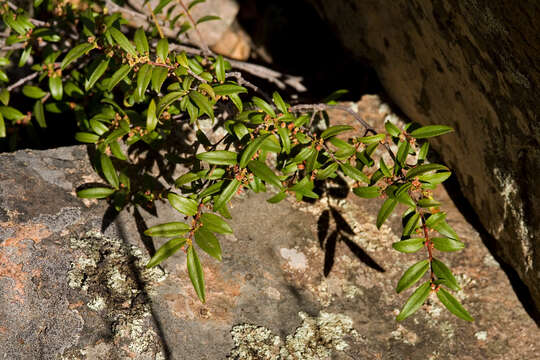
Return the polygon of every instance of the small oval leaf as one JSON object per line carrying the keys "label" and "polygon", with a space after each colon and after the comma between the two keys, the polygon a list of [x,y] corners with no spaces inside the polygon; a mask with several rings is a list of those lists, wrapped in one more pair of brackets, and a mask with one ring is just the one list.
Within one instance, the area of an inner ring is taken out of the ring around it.
{"label": "small oval leaf", "polygon": [[413,314],[413,313],[419,309],[428,297],[431,291],[430,283],[431,282],[427,281],[415,290],[415,291],[407,301],[399,314],[396,318],[397,321],[401,321]]}
{"label": "small oval leaf", "polygon": [[154,255],[146,265],[146,268],[150,268],[155,266],[159,264],[164,260],[171,256],[183,246],[187,243],[187,239],[183,238],[173,238],[165,243],[158,249]]}
{"label": "small oval leaf", "polygon": [[260,136],[254,140],[251,141],[242,154],[239,164],[240,168],[245,168],[247,164],[252,158],[262,145],[264,140],[268,137],[272,135],[270,134],[266,134],[261,136]]}
{"label": "small oval leaf", "polygon": [[459,251],[465,248],[465,244],[461,241],[448,238],[437,237],[435,238],[430,238],[433,243],[435,248],[440,251],[447,252]]}
{"label": "small oval leaf", "polygon": [[416,263],[407,269],[398,282],[396,289],[396,292],[399,293],[415,284],[419,280],[422,278],[427,271],[429,267],[429,260],[425,259]]}
{"label": "small oval leaf", "polygon": [[439,260],[434,258],[432,262],[432,266],[434,274],[436,275],[438,280],[440,280],[443,284],[447,286],[453,290],[460,290],[460,287],[457,282],[451,271],[444,263]]}
{"label": "small oval leaf", "polygon": [[468,312],[449,292],[442,288],[441,287],[437,293],[437,296],[443,305],[452,313],[462,319],[471,322],[475,320]]}
{"label": "small oval leaf", "polygon": [[204,228],[210,231],[218,233],[233,233],[232,228],[220,217],[214,214],[208,213],[204,213],[201,217],[201,221]]}
{"label": "small oval leaf", "polygon": [[395,250],[405,253],[413,253],[421,249],[424,245],[424,239],[422,238],[414,238],[405,240],[393,243],[392,246]]}
{"label": "small oval leaf", "polygon": [[396,199],[387,199],[383,204],[377,216],[376,225],[378,229],[379,229],[392,212],[399,201]]}
{"label": "small oval leaf", "polygon": [[219,211],[220,208],[230,201],[235,194],[239,188],[241,184],[238,180],[234,179],[233,179],[222,192],[216,200],[215,199],[214,206],[214,211]]}
{"label": "small oval leaf", "polygon": [[187,254],[187,266],[188,272],[190,279],[199,299],[204,303],[205,301],[205,290],[204,277],[203,270],[193,245],[188,247]]}
{"label": "small oval leaf", "polygon": [[200,248],[208,254],[213,257],[220,261],[222,260],[221,249],[219,242],[215,235],[211,232],[203,227],[199,229],[195,232],[195,241]]}
{"label": "small oval leaf", "polygon": [[198,205],[197,201],[178,195],[174,193],[169,193],[167,197],[170,203],[176,210],[185,215],[189,216],[193,216],[197,213]]}

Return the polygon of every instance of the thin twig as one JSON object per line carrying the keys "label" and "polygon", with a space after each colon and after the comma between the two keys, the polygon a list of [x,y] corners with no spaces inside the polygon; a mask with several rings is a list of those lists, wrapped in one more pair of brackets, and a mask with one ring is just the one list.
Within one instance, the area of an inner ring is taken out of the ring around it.
{"label": "thin twig", "polygon": [[161,39],[165,38],[164,37],[163,31],[159,25],[158,21],[155,14],[150,5],[150,3],[147,3],[147,6],[151,14],[151,16],[155,24]]}
{"label": "thin twig", "polygon": [[7,91],[10,91],[16,88],[33,79],[39,75],[38,71],[25,77],[18,80],[18,81],[11,85],[7,87]]}
{"label": "thin twig", "polygon": [[248,87],[262,95],[265,99],[266,101],[271,103],[272,101],[271,97],[258,87],[243,78],[241,73],[239,72],[229,72],[225,74],[226,79],[227,78],[236,78],[237,81],[239,85]]}
{"label": "thin twig", "polygon": [[197,25],[190,13],[188,9],[185,5],[182,0],[177,0],[184,10],[185,13],[192,25],[198,36],[200,40],[200,45],[202,48],[204,55],[214,55],[214,54],[209,48],[204,40],[204,39],[197,27]]}

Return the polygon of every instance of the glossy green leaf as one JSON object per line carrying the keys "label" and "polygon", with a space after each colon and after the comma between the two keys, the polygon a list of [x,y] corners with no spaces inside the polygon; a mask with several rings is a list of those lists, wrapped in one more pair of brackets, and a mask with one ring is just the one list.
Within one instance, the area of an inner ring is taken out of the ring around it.
{"label": "glossy green leaf", "polygon": [[396,292],[399,293],[415,284],[419,280],[422,278],[429,268],[429,260],[425,259],[418,262],[413,265],[407,269],[400,279],[396,288]]}
{"label": "glossy green leaf", "polygon": [[213,89],[216,95],[226,96],[234,94],[243,93],[247,93],[247,89],[244,87],[234,84],[224,84],[213,87]]}
{"label": "glossy green leaf", "polygon": [[411,315],[419,309],[426,300],[430,294],[431,290],[430,282],[428,281],[417,288],[407,301],[399,314],[396,318],[397,321],[401,321],[405,319]]}
{"label": "glossy green leaf", "polygon": [[267,198],[267,202],[271,203],[273,204],[278,203],[283,200],[287,197],[287,193],[285,192],[280,192],[278,193],[272,197],[268,199]]}
{"label": "glossy green leaf", "polygon": [[206,162],[210,164],[219,165],[237,165],[237,158],[238,154],[234,152],[230,151],[222,150],[214,150],[216,151],[211,151],[197,154],[196,157],[198,159]]}
{"label": "glossy green leaf", "polygon": [[137,51],[142,54],[146,54],[149,53],[149,48],[147,38],[145,32],[142,28],[138,28],[140,29],[137,29],[134,35],[134,40],[136,47]]}
{"label": "glossy green leaf", "polygon": [[334,154],[334,156],[338,159],[343,160],[348,158],[355,154],[356,150],[355,147],[348,143],[342,140],[335,137],[333,137],[329,139],[330,143],[338,148],[338,149]]}
{"label": "glossy green leaf", "polygon": [[438,298],[445,307],[452,313],[458,317],[462,319],[471,322],[475,320],[462,305],[447,291],[441,287],[437,293]]}
{"label": "glossy green leaf", "polygon": [[457,234],[449,224],[445,221],[441,221],[433,225],[433,229],[440,233],[440,234],[453,239],[458,240],[459,240],[459,238]]}
{"label": "glossy green leaf", "polygon": [[153,99],[152,99],[149,104],[147,111],[146,126],[147,131],[152,131],[156,128],[158,121],[156,114],[156,105]]}
{"label": "glossy green leaf", "polygon": [[166,79],[168,74],[168,69],[163,67],[155,67],[152,71],[152,79],[151,77],[152,90],[157,91],[155,92],[160,92],[161,90],[162,85]]}
{"label": "glossy green leaf", "polygon": [[121,81],[128,75],[131,70],[131,68],[129,64],[124,64],[117,70],[115,72],[109,80],[108,87],[108,91],[112,91],[117,84]]}
{"label": "glossy green leaf", "polygon": [[157,114],[158,118],[159,118],[164,110],[169,106],[176,101],[178,101],[181,97],[185,95],[185,93],[183,92],[171,92],[162,97],[158,103],[157,108]]}
{"label": "glossy green leaf", "polygon": [[252,99],[252,101],[255,105],[256,106],[265,112],[265,113],[274,118],[276,117],[276,115],[272,107],[272,106],[262,99],[255,96]]}
{"label": "glossy green leaf", "polygon": [[94,198],[98,199],[105,198],[115,193],[116,191],[117,190],[105,187],[95,187],[93,188],[88,188],[77,192],[77,196],[81,198]]}
{"label": "glossy green leaf", "polygon": [[231,200],[238,190],[241,184],[238,180],[234,179],[225,187],[225,188],[216,200],[215,199],[214,206],[214,210],[217,211]]}
{"label": "glossy green leaf", "polygon": [[276,106],[281,112],[285,114],[288,112],[288,108],[286,103],[284,102],[282,98],[278,92],[274,92],[272,96],[273,100],[273,101]]}
{"label": "glossy green leaf", "polygon": [[361,137],[357,139],[358,141],[367,145],[369,145],[379,143],[386,138],[386,135],[382,133],[380,134],[373,135],[369,136]]}
{"label": "glossy green leaf", "polygon": [[2,114],[0,112],[0,138],[5,138],[6,136],[6,130],[4,118]]}
{"label": "glossy green leaf", "polygon": [[335,174],[339,166],[337,162],[333,162],[325,168],[321,170],[317,171],[316,178],[320,180],[323,180],[328,178]]}
{"label": "glossy green leaf", "polygon": [[197,213],[198,209],[198,205],[197,201],[178,195],[174,193],[170,192],[167,196],[169,202],[176,210],[185,215],[189,216],[193,216]]}
{"label": "glossy green leaf", "polygon": [[353,188],[353,193],[358,196],[362,198],[376,198],[380,196],[381,195],[379,187],[374,185],[374,186],[361,187],[357,187]]}
{"label": "glossy green leaf", "polygon": [[168,258],[180,249],[187,243],[187,239],[183,238],[173,238],[165,243],[158,249],[154,255],[146,265],[146,268],[150,268],[155,266],[159,264],[164,260]]}
{"label": "glossy green leaf", "polygon": [[119,182],[117,173],[111,160],[107,155],[103,154],[101,154],[100,159],[100,161],[103,173],[106,179],[115,189],[119,189]]}
{"label": "glossy green leaf", "polygon": [[126,156],[121,149],[120,145],[118,141],[112,141],[109,145],[112,153],[115,157],[121,160],[127,160],[127,158]]}
{"label": "glossy green leaf", "polygon": [[388,133],[389,134],[393,137],[399,137],[399,136],[401,133],[400,129],[389,121],[386,121],[385,124],[385,128]]}
{"label": "glossy green leaf", "polygon": [[432,207],[436,207],[440,206],[440,202],[437,201],[432,199],[424,198],[419,200],[418,199],[417,205],[418,203],[418,206],[426,208]]}
{"label": "glossy green leaf", "polygon": [[94,134],[85,132],[77,132],[75,135],[75,139],[80,142],[87,143],[96,143],[99,139],[99,135]]}
{"label": "glossy green leaf", "polygon": [[392,175],[390,170],[387,166],[382,158],[381,157],[379,164],[379,166],[384,176],[389,177],[393,176]]}
{"label": "glossy green leaf", "polygon": [[435,225],[441,221],[445,220],[446,216],[446,213],[439,212],[430,215],[425,222],[426,226],[430,227],[431,228]]}
{"label": "glossy green leaf", "polygon": [[203,213],[201,217],[201,221],[205,229],[212,232],[221,233],[233,233],[232,228],[220,217],[214,214],[208,213]]}
{"label": "glossy green leaf", "polygon": [[432,137],[441,135],[453,131],[453,128],[449,127],[450,126],[436,125],[431,125],[427,126],[421,127],[411,132],[410,135],[415,138],[420,139]]}
{"label": "glossy green leaf", "polygon": [[197,25],[202,23],[204,22],[216,20],[220,20],[222,19],[218,16],[212,15],[207,15],[198,19],[196,23]]}
{"label": "glossy green leaf", "polygon": [[190,91],[189,94],[190,99],[197,105],[202,112],[206,114],[213,120],[214,120],[214,116],[213,107],[207,97],[196,91]]}
{"label": "glossy green leaf", "polygon": [[326,139],[337,135],[343,132],[349,131],[354,129],[354,127],[347,125],[336,125],[330,127],[321,133],[321,137],[322,139]]}
{"label": "glossy green leaf", "polygon": [[240,113],[243,111],[243,103],[241,99],[238,94],[231,94],[230,93],[229,98],[237,108]]}
{"label": "glossy green leaf", "polygon": [[168,5],[172,0],[160,0],[159,4],[155,7],[153,11],[155,14],[159,14],[162,11],[164,7]]}
{"label": "glossy green leaf", "polygon": [[35,99],[40,99],[46,95],[47,93],[40,88],[35,86],[27,85],[25,85],[22,90],[23,94],[28,97]]}
{"label": "glossy green leaf", "polygon": [[20,111],[12,107],[8,106],[0,106],[0,112],[6,119],[14,121],[18,120],[23,118],[24,116]]}
{"label": "glossy green leaf", "polygon": [[442,283],[447,286],[453,290],[460,290],[460,287],[457,282],[451,271],[444,263],[437,259],[433,258],[432,265],[433,271],[436,276],[438,280],[442,280]]}
{"label": "glossy green leaf", "polygon": [[168,57],[169,50],[169,46],[167,38],[163,38],[158,41],[156,48],[156,53],[159,59],[164,62]]}
{"label": "glossy green leaf", "polygon": [[137,56],[137,52],[131,43],[124,34],[117,29],[115,28],[110,28],[109,31],[115,41],[121,48],[132,56],[134,57]]}
{"label": "glossy green leaf", "polygon": [[188,247],[187,254],[187,266],[188,272],[190,279],[199,299],[204,303],[205,301],[205,290],[204,277],[203,270],[193,245]]}
{"label": "glossy green leaf", "polygon": [[425,164],[417,166],[411,169],[407,172],[406,179],[410,179],[423,174],[430,171],[437,170],[448,170],[448,168],[442,165],[438,164],[431,163],[429,164]]}
{"label": "glossy green leaf", "polygon": [[451,172],[438,172],[440,173],[427,174],[421,175],[418,177],[420,181],[427,182],[433,184],[439,184],[443,182],[448,179],[451,175]]}
{"label": "glossy green leaf", "polygon": [[175,182],[175,186],[180,187],[184,185],[200,179],[201,175],[194,173],[189,172],[184,174],[177,178]]}
{"label": "glossy green leaf", "polygon": [[398,202],[397,199],[386,199],[378,213],[377,218],[376,225],[378,229],[380,228],[386,219],[387,219],[394,209]]}
{"label": "glossy green leaf", "polygon": [[10,96],[10,92],[6,89],[0,91],[0,101],[3,105],[7,106],[9,104]]}
{"label": "glossy green leaf", "polygon": [[139,70],[137,74],[137,85],[135,93],[140,102],[144,97],[144,95],[149,84],[151,80],[152,72],[152,66],[148,64],[144,64]]}
{"label": "glossy green leaf", "polygon": [[306,147],[302,148],[300,152],[294,157],[293,162],[298,163],[302,162],[310,157],[314,153],[317,151],[311,146],[308,147]]}
{"label": "glossy green leaf", "polygon": [[444,237],[437,237],[433,238],[430,239],[433,243],[435,248],[440,251],[447,252],[459,251],[465,248],[465,244],[461,241],[448,238]]}
{"label": "glossy green leaf", "polygon": [[104,74],[108,67],[110,60],[111,59],[105,59],[107,60],[102,60],[92,73],[88,79],[86,80],[84,85],[85,87],[85,91],[86,91],[90,90],[101,77]]}
{"label": "glossy green leaf", "polygon": [[266,134],[256,138],[255,140],[252,140],[243,152],[241,157],[240,160],[239,165],[241,168],[245,168],[249,161],[251,161],[256,152],[259,150],[263,143],[265,139],[272,135],[270,134]]}
{"label": "glossy green leaf", "polygon": [[415,229],[418,228],[420,219],[420,215],[419,213],[415,213],[415,214],[411,216],[404,227],[403,232],[403,236],[410,236]]}
{"label": "glossy green leaf", "polygon": [[267,183],[272,185],[281,190],[283,187],[279,178],[266,164],[257,160],[253,160],[248,163],[248,168],[252,171],[254,175],[258,177]]}
{"label": "glossy green leaf", "polygon": [[341,169],[345,175],[356,181],[361,181],[367,184],[369,184],[370,181],[368,177],[360,170],[347,163],[343,163],[339,165]]}
{"label": "glossy green leaf", "polygon": [[222,260],[222,254],[220,245],[218,240],[214,234],[210,231],[204,227],[198,229],[195,233],[195,241],[200,248],[208,254],[213,257],[220,261]]}
{"label": "glossy green leaf", "polygon": [[50,92],[52,96],[55,100],[61,100],[63,96],[63,92],[62,79],[61,77],[55,74],[53,76],[49,77],[49,86]]}
{"label": "glossy green leaf", "polygon": [[37,100],[34,105],[33,112],[33,114],[38,124],[41,128],[46,128],[47,126],[45,119],[43,102],[42,104],[41,100]]}
{"label": "glossy green leaf", "polygon": [[0,70],[0,81],[5,82],[9,82],[9,79],[6,73],[2,70]]}
{"label": "glossy green leaf", "polygon": [[159,237],[172,237],[181,235],[189,232],[191,228],[190,225],[180,222],[168,222],[170,223],[165,223],[154,226],[147,229],[144,234],[148,236]]}
{"label": "glossy green leaf", "polygon": [[426,141],[421,147],[418,154],[418,159],[419,161],[423,161],[426,159],[429,148],[429,142]]}
{"label": "glossy green leaf", "polygon": [[410,145],[408,141],[403,141],[401,142],[400,142],[396,156],[397,161],[401,166],[405,166],[405,164],[408,154],[410,147]]}
{"label": "glossy green leaf", "polygon": [[69,51],[64,58],[61,64],[61,69],[63,70],[72,62],[76,60],[80,57],[84,55],[95,47],[95,45],[90,43],[84,43],[76,46]]}
{"label": "glossy green leaf", "polygon": [[220,55],[218,55],[216,59],[215,66],[216,77],[219,82],[224,82],[225,80],[225,62],[222,56]]}
{"label": "glossy green leaf", "polygon": [[424,239],[422,238],[413,238],[405,240],[393,243],[392,246],[395,250],[405,253],[413,253],[423,248],[424,244]]}

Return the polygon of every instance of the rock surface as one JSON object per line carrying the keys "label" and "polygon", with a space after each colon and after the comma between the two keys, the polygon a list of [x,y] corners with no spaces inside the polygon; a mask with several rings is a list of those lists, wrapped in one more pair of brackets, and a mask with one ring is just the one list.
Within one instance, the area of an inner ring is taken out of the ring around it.
{"label": "rock surface", "polygon": [[[394,319],[409,293],[397,296],[393,290],[403,270],[426,254],[410,255],[399,254],[391,249],[391,243],[397,240],[401,227],[399,217],[394,216],[378,231],[374,224],[380,201],[364,200],[348,195],[344,184],[330,184],[329,196],[315,203],[285,201],[274,206],[264,201],[270,194],[245,194],[233,203],[231,224],[236,233],[220,238],[224,256],[221,263],[201,253],[207,283],[207,304],[200,304],[186,274],[186,256],[180,251],[165,262],[162,268],[146,269],[148,239],[142,238],[136,228],[183,218],[164,204],[157,207],[158,218],[141,210],[142,218],[131,212],[122,213],[104,231],[102,223],[108,223],[105,201],[82,201],[75,197],[75,189],[83,183],[99,181],[90,166],[83,145],[44,151],[21,151],[0,156],[0,358],[20,359],[273,359],[532,359],[539,353],[540,335],[534,322],[523,309],[503,271],[482,244],[479,236],[456,209],[443,191],[436,195],[443,200],[450,221],[468,247],[461,253],[442,255],[455,272],[464,289],[456,294],[477,321],[470,324],[451,316],[434,298],[415,315],[399,324]],[[366,96],[355,106],[369,122],[382,125],[384,118],[399,121],[375,96]],[[336,122],[351,122],[350,118],[333,113]],[[156,249],[165,239],[154,241]]]}
{"label": "rock surface", "polygon": [[422,124],[445,124],[456,128],[456,136],[446,136],[435,142],[435,147],[446,163],[455,169],[463,192],[476,211],[483,225],[494,238],[498,254],[517,271],[530,290],[540,310],[540,206],[537,200],[540,196],[540,128],[538,98],[540,86],[540,4],[536,1],[473,0],[465,1],[429,0],[393,1],[337,0],[333,1],[311,0],[325,20],[332,24],[345,46],[358,58],[368,59],[376,70],[385,89],[392,99],[409,118]]}

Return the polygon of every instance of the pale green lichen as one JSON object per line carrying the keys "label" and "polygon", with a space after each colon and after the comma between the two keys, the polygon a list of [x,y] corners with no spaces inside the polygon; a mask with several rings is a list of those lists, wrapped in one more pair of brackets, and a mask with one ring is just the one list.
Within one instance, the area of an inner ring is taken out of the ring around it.
{"label": "pale green lichen", "polygon": [[332,351],[343,351],[349,346],[343,338],[348,337],[358,338],[358,333],[354,330],[352,319],[345,315],[322,312],[315,318],[309,316],[301,311],[298,316],[303,320],[302,325],[295,330],[294,334],[288,335],[284,342],[280,337],[275,335],[267,328],[248,324],[236,325],[231,332],[236,347],[229,354],[229,359],[256,360],[293,360],[298,359],[311,360],[331,358]]}

